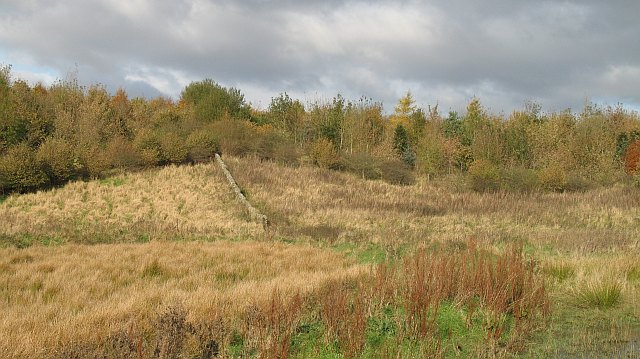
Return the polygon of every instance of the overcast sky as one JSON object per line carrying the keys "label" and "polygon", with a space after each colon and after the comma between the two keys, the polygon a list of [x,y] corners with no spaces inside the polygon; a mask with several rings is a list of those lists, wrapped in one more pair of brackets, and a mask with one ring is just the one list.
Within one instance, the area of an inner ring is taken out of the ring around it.
{"label": "overcast sky", "polygon": [[238,87],[255,107],[267,108],[271,98],[284,91],[304,101],[329,98],[338,93],[351,100],[364,96],[383,102],[387,111],[391,111],[400,96],[410,89],[420,106],[439,104],[440,111],[462,110],[474,95],[494,113],[508,113],[530,100],[541,104],[545,110],[581,109],[586,99],[597,103],[614,105],[620,102],[631,108],[640,108],[640,1],[525,1],[503,0],[371,1],[261,0],[232,1],[194,0],[0,0],[0,64],[12,64],[14,77],[50,83],[76,70],[82,84],[102,83],[111,91],[123,86],[131,96],[156,96],[160,94],[177,98],[184,87],[192,81],[210,78],[223,85]]}

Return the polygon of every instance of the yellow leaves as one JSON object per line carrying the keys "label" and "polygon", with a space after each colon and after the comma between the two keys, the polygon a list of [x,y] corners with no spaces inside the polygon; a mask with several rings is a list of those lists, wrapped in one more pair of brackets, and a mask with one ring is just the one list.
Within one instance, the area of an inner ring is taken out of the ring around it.
{"label": "yellow leaves", "polygon": [[394,115],[391,116],[390,120],[390,124],[393,129],[400,124],[407,128],[409,127],[411,115],[416,111],[417,107],[410,91],[407,91],[406,95],[399,99],[397,106],[396,104]]}

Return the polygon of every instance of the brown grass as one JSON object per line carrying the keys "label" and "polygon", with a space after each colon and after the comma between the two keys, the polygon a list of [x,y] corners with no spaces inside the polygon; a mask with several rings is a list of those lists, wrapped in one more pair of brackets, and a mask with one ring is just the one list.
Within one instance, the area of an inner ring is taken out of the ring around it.
{"label": "brown grass", "polygon": [[261,227],[245,220],[242,207],[236,202],[221,172],[214,163],[180,167],[170,166],[145,172],[119,175],[102,181],[74,182],[58,189],[19,196],[11,196],[0,204],[0,236],[11,237],[21,236],[52,237],[64,242],[70,241],[83,243],[133,241],[163,238],[210,236],[243,236],[254,235],[261,232]]}
{"label": "brown grass", "polygon": [[[289,357],[289,346],[303,318],[322,321],[324,344],[334,343],[345,357],[358,357],[366,348],[366,322],[390,305],[403,310],[395,318],[396,346],[380,348],[387,357],[401,357],[405,338],[418,340],[425,356],[442,356],[445,351],[434,320],[443,303],[451,303],[465,313],[469,328],[479,316],[490,348],[476,351],[488,357],[506,349],[520,351],[547,312],[546,290],[550,290],[551,306],[562,312],[551,319],[553,331],[578,338],[568,344],[579,348],[581,336],[592,338],[595,348],[603,336],[564,324],[578,319],[589,324],[589,313],[584,315],[575,290],[607,278],[620,285],[620,300],[603,323],[631,317],[622,331],[630,344],[640,336],[633,318],[639,318],[640,193],[624,185],[580,193],[482,194],[459,190],[447,183],[420,181],[414,186],[395,186],[379,181],[365,181],[353,175],[310,167],[290,168],[255,159],[224,158],[249,200],[268,215],[272,225],[265,234],[260,225],[251,223],[234,200],[220,173],[211,165],[166,168],[86,183],[78,182],[52,191],[8,198],[0,207],[0,240],[26,236],[48,236],[72,243],[116,242],[110,245],[87,246],[68,243],[62,246],[0,249],[0,309],[8,314],[0,318],[0,352],[9,357],[100,355],[115,357],[210,356],[226,353],[237,336],[244,340],[241,356]],[[372,268],[357,266],[335,252],[317,248],[347,243],[354,252],[372,247],[384,250],[392,262]],[[222,237],[252,237],[263,242],[172,242],[165,239]],[[507,344],[502,341],[507,316],[514,324]],[[542,352],[542,356],[561,353],[557,347]],[[137,241],[142,237],[152,243],[126,244],[118,242]],[[271,239],[283,239],[296,245],[277,244]]]}
{"label": "brown grass", "polygon": [[[287,236],[306,236],[316,239],[310,229],[331,227],[327,237],[345,241],[375,243],[385,246],[411,245],[435,241],[439,242],[464,241],[473,236],[479,242],[492,243],[523,239],[537,246],[547,246],[559,251],[589,253],[596,251],[640,249],[640,191],[623,186],[571,193],[477,193],[452,189],[449,182],[427,182],[423,180],[412,186],[395,186],[379,181],[365,181],[354,175],[311,167],[293,168],[253,159],[226,158],[227,163],[239,183],[249,195],[250,199],[264,210],[281,233]],[[449,181],[462,181],[459,177]]]}
{"label": "brown grass", "polygon": [[[6,353],[5,357],[38,357],[49,351],[83,343],[104,343],[111,334],[133,326],[136,333],[154,332],[148,326],[161,309],[178,304],[184,308],[190,322],[205,322],[217,317],[225,318],[229,326],[237,325],[247,308],[255,303],[268,302],[276,289],[286,296],[296,293],[306,293],[319,287],[325,282],[356,275],[362,271],[361,267],[353,266],[337,254],[308,247],[266,243],[224,241],[212,243],[183,243],[153,242],[148,244],[70,245],[55,247],[35,247],[24,249],[3,249],[0,258],[0,303],[2,310],[0,321],[0,353]],[[175,312],[169,315],[178,318],[183,314]],[[277,319],[268,319],[277,326]]]}

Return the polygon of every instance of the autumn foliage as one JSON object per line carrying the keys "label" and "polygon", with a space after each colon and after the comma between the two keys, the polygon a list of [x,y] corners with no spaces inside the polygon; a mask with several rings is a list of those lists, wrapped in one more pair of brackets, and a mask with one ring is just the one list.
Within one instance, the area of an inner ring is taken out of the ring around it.
{"label": "autumn foliage", "polygon": [[636,140],[636,141],[630,144],[625,153],[624,157],[624,161],[625,171],[630,174],[634,174],[637,173],[640,166],[640,140]]}
{"label": "autumn foliage", "polygon": [[130,98],[121,88],[112,95],[101,85],[83,86],[72,76],[46,87],[40,84],[32,87],[24,81],[12,79],[9,65],[0,69],[0,193],[21,192],[60,185],[75,179],[99,178],[120,170],[207,161],[217,152],[294,164],[309,164],[349,172],[368,179],[379,179],[403,186],[414,183],[416,176],[424,176],[428,180],[452,175],[475,191],[532,191],[539,190],[570,191],[624,180],[626,175],[637,171],[640,154],[640,119],[637,113],[621,108],[602,108],[589,104],[580,112],[543,113],[539,105],[529,104],[507,116],[490,114],[476,97],[471,99],[464,113],[450,112],[443,117],[436,106],[420,109],[409,91],[400,99],[392,114],[385,114],[381,103],[366,98],[350,101],[338,95],[330,100],[317,100],[304,104],[285,93],[273,98],[266,110],[252,109],[238,89],[225,87],[209,79],[192,83],[186,87],[177,101],[165,98]]}

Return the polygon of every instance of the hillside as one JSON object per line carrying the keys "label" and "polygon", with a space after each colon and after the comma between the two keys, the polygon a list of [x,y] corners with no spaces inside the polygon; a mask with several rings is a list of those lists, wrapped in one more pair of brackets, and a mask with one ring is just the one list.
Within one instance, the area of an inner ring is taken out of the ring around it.
{"label": "hillside", "polygon": [[0,221],[4,224],[0,230],[0,238],[5,237],[4,243],[13,242],[19,245],[34,242],[64,242],[87,243],[122,242],[144,242],[155,239],[173,239],[203,237],[238,237],[254,235],[261,232],[261,227],[244,220],[243,208],[237,204],[220,170],[213,164],[200,164],[192,166],[171,166],[140,172],[123,174],[96,181],[76,181],[63,187],[31,194],[11,196],[0,204]]}
{"label": "hillside", "polygon": [[0,351],[10,357],[124,357],[183,356],[264,357],[478,357],[529,357],[627,355],[637,348],[640,337],[640,192],[624,185],[570,193],[477,193],[466,190],[459,177],[401,186],[317,167],[291,167],[257,159],[225,156],[225,161],[248,199],[269,217],[268,229],[251,222],[233,197],[219,169],[212,164],[160,168],[87,182],[75,182],[49,191],[10,196],[1,203],[0,303],[5,314],[0,321]]}

